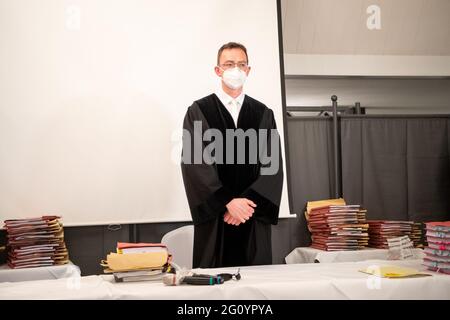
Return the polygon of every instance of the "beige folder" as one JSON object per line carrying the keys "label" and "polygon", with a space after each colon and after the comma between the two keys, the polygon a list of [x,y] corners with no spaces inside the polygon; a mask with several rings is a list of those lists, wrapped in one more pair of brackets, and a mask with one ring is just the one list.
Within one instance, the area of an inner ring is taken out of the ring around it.
{"label": "beige folder", "polygon": [[163,252],[158,252],[126,254],[111,253],[107,255],[107,260],[105,261],[103,260],[101,265],[107,267],[106,272],[110,272],[127,271],[145,269],[154,269],[161,268],[167,263],[168,259],[168,255],[167,251],[161,251]]}

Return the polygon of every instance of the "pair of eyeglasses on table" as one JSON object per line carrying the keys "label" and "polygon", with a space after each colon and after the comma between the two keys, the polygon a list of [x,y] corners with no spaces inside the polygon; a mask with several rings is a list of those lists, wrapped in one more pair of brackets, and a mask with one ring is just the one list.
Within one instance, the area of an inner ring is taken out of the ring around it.
{"label": "pair of eyeglasses on table", "polygon": [[227,281],[233,279],[237,281],[241,279],[240,270],[239,268],[235,274],[225,273],[223,273],[216,275],[221,277],[225,280],[223,281]]}
{"label": "pair of eyeglasses on table", "polygon": [[183,282],[183,283],[195,285],[210,285],[221,284],[232,279],[236,280],[237,281],[241,279],[240,270],[239,268],[237,272],[238,273],[233,274],[229,273],[223,273],[215,275],[201,274],[194,274],[191,276],[184,277]]}

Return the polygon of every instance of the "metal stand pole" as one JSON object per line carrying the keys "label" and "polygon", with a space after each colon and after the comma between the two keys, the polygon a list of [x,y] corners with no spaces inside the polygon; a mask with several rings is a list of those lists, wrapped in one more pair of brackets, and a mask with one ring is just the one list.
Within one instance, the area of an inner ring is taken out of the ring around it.
{"label": "metal stand pole", "polygon": [[338,97],[334,94],[331,98],[332,102],[333,114],[333,137],[334,159],[334,186],[335,198],[341,197],[340,182],[340,168],[339,139],[338,133],[339,135],[338,125],[337,102]]}

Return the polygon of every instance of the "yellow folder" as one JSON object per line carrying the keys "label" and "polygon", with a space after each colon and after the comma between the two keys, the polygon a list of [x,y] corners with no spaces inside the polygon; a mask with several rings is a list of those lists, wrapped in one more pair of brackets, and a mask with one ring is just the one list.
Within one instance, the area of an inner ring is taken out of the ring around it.
{"label": "yellow folder", "polygon": [[168,253],[164,251],[160,252],[143,253],[127,254],[109,253],[105,262],[103,260],[101,265],[107,267],[106,272],[132,271],[136,270],[145,269],[154,269],[161,268],[167,263],[168,259]]}
{"label": "yellow folder", "polygon": [[413,277],[432,276],[429,274],[420,272],[417,270],[410,268],[403,267],[397,266],[371,266],[367,268],[359,271],[365,273],[385,278],[404,278]]}

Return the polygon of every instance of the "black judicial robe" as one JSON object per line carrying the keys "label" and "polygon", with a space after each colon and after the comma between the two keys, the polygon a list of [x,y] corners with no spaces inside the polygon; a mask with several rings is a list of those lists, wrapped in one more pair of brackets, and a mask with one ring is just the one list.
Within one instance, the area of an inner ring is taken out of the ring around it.
{"label": "black judicial robe", "polygon": [[[259,160],[252,164],[246,156],[245,164],[226,164],[226,138],[225,129],[236,129],[232,116],[216,95],[212,94],[194,102],[189,108],[185,117],[183,126],[194,138],[194,121],[202,121],[202,131],[212,128],[220,130],[223,136],[223,164],[207,164],[202,160],[202,164],[187,164],[182,162],[181,166],[184,184],[194,225],[194,240],[193,267],[210,268],[218,267],[272,264],[271,224],[277,224],[283,180],[283,174],[281,154],[281,147],[279,143],[279,168],[277,173],[273,175],[261,175],[260,170],[263,165]],[[246,130],[252,128],[258,133],[258,129],[276,129],[276,124],[272,110],[256,100],[246,95],[238,117],[237,127]],[[229,225],[223,221],[226,205],[234,198],[246,198],[252,200],[257,206],[253,215],[249,220],[237,226]],[[269,157],[271,153],[270,132],[267,145]],[[248,154],[248,141],[246,141],[246,154]],[[208,143],[203,142],[202,148],[206,147]]]}

